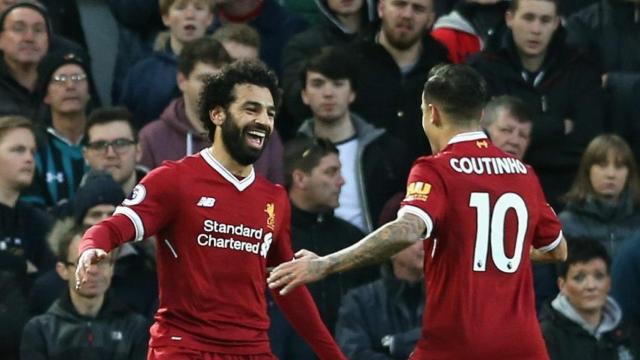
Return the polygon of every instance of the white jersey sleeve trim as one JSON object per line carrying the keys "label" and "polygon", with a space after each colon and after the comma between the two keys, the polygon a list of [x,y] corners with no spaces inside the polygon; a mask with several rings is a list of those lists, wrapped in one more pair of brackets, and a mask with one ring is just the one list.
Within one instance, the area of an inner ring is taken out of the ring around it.
{"label": "white jersey sleeve trim", "polygon": [[144,226],[142,220],[138,214],[133,210],[127,207],[122,206],[118,206],[113,214],[121,214],[127,217],[132,223],[134,227],[135,231],[135,236],[134,241],[140,241],[144,239]]}
{"label": "white jersey sleeve trim", "polygon": [[407,205],[402,207],[401,207],[397,214],[398,218],[399,217],[406,213],[409,213],[417,216],[425,223],[426,227],[424,235],[419,241],[430,236],[433,229],[433,222],[430,216],[423,210],[415,206]]}
{"label": "white jersey sleeve trim", "polygon": [[541,252],[546,253],[555,249],[561,242],[563,238],[563,234],[561,230],[557,238],[550,244],[536,249],[537,250]]}

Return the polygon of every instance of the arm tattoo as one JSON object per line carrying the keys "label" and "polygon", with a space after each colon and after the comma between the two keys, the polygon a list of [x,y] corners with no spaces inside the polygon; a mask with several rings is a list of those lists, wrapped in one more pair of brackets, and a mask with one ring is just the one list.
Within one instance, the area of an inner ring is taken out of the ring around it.
{"label": "arm tattoo", "polygon": [[338,252],[326,256],[330,273],[345,271],[357,267],[379,263],[396,253],[404,249],[420,239],[424,232],[425,228],[424,222],[414,215],[407,214],[383,226],[355,244]]}

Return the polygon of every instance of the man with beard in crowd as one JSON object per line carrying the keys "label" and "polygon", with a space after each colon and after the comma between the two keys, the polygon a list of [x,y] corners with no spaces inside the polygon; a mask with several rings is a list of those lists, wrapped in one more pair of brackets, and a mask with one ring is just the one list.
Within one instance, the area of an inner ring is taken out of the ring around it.
{"label": "man with beard in crowd", "polygon": [[[290,207],[286,190],[256,175],[252,164],[259,158],[271,135],[279,96],[275,75],[259,62],[241,61],[229,65],[205,84],[201,97],[200,117],[208,131],[212,146],[176,162],[167,162],[152,171],[135,188],[130,198],[117,208],[113,216],[88,230],[81,243],[77,271],[78,287],[82,287],[88,271],[93,265],[106,260],[107,254],[117,246],[133,239],[138,240],[158,234],[157,262],[160,302],[151,331],[149,359],[222,359],[273,360],[268,337],[269,320],[266,310],[265,286],[268,268],[293,258],[290,241]],[[294,327],[321,359],[345,359],[323,323],[308,290],[303,288],[291,296],[272,295]]]}

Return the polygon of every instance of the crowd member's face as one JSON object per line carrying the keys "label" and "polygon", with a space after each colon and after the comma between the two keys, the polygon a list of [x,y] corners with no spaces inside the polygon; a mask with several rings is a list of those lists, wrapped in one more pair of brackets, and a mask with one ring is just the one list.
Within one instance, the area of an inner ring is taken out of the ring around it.
{"label": "crowd member's face", "polygon": [[173,37],[178,41],[182,43],[187,43],[197,39],[202,38],[205,34],[207,29],[211,24],[213,20],[213,16],[208,2],[204,0],[176,0],[169,9],[168,13],[162,16],[164,25],[168,27]]}
{"label": "crowd member's face", "polygon": [[435,14],[432,0],[380,0],[378,7],[378,13],[382,22],[382,30],[388,40],[393,47],[402,50],[409,48],[421,40],[424,35],[432,25],[435,18]]}
{"label": "crowd member's face", "polygon": [[116,121],[93,125],[88,131],[88,135],[87,144],[83,150],[84,157],[92,169],[105,171],[109,172],[117,183],[123,184],[133,176],[135,171],[135,166],[141,155],[139,146],[135,141],[132,129],[126,121]]}
{"label": "crowd member's face", "polygon": [[424,249],[422,241],[419,241],[401,251],[392,257],[392,261],[395,267],[401,267],[405,269],[411,273],[417,276],[421,276],[423,274],[424,260]]}
{"label": "crowd member's face", "polygon": [[624,189],[626,184],[629,172],[628,167],[617,158],[614,151],[610,151],[607,155],[606,161],[602,163],[595,163],[590,168],[589,174],[591,186],[596,194],[602,198],[610,200],[617,201],[620,195]]}
{"label": "crowd member's face", "polygon": [[586,262],[581,262],[570,265],[565,279],[559,278],[558,283],[561,293],[565,295],[574,308],[580,313],[591,313],[595,311],[600,311],[604,306],[610,289],[611,281],[605,261],[599,257]]}
{"label": "crowd member's face", "polygon": [[178,73],[177,82],[179,87],[183,94],[184,99],[191,109],[198,109],[198,105],[199,97],[204,85],[205,80],[209,77],[214,75],[220,73],[220,68],[210,64],[198,62],[187,78],[183,73]]}
{"label": "crowd member's face", "polygon": [[272,95],[269,89],[250,84],[234,85],[235,99],[223,113],[214,116],[223,116],[215,121],[224,120],[220,127],[223,142],[226,149],[234,160],[243,165],[248,165],[256,162],[264,150],[273,130],[275,114],[275,107]]}
{"label": "crowd member's face", "polygon": [[76,290],[76,279],[75,275],[76,269],[76,265],[78,258],[78,246],[80,239],[79,235],[69,244],[68,257],[65,263],[59,261],[56,265],[56,270],[61,277],[68,282],[69,289],[81,297],[89,299],[104,295],[108,289],[110,285],[114,267],[112,254],[110,254],[103,260],[95,264],[89,265],[86,275],[86,282],[82,286],[80,290]]}
{"label": "crowd member's face", "polygon": [[38,11],[25,7],[14,8],[6,17],[3,30],[0,34],[0,48],[4,53],[5,60],[18,64],[31,65],[37,65],[47,52],[49,42],[46,23],[44,18]]}
{"label": "crowd member's face", "polygon": [[498,116],[491,125],[487,128],[487,130],[493,143],[502,150],[522,160],[530,142],[530,137],[532,128],[532,124],[528,122],[523,123],[516,120],[508,110],[503,109],[498,112]]}
{"label": "crowd member's face", "polygon": [[113,214],[116,208],[113,204],[100,204],[92,207],[88,210],[82,221],[84,226],[92,226],[109,217]]}
{"label": "crowd member's face", "polygon": [[363,4],[363,0],[328,0],[328,6],[332,11],[338,15],[343,16],[347,16],[355,14],[359,12]]}
{"label": "crowd member's face", "polygon": [[529,58],[537,58],[545,56],[552,37],[559,24],[559,17],[557,13],[556,5],[552,1],[538,0],[521,0],[518,8],[514,11],[507,11],[506,15],[506,21],[513,34],[513,38],[520,55]]}
{"label": "crowd member's face", "polygon": [[303,102],[309,106],[315,118],[321,121],[331,123],[343,118],[347,114],[350,104],[355,100],[355,94],[348,79],[330,79],[319,73],[311,71],[307,72],[306,85],[301,93]]}
{"label": "crowd member's face", "polygon": [[87,75],[79,65],[73,64],[67,64],[60,67],[52,74],[47,90],[47,94],[44,99],[45,103],[51,106],[52,111],[63,114],[72,114],[86,111],[85,110],[90,97]]}
{"label": "crowd member's face", "polygon": [[325,156],[319,161],[318,165],[311,170],[310,174],[304,174],[301,185],[308,203],[313,205],[313,207],[319,211],[329,211],[339,207],[339,197],[342,186],[346,183],[341,174],[341,164],[338,155],[332,153]]}
{"label": "crowd member's face", "polygon": [[0,189],[10,189],[14,191],[19,191],[29,186],[33,179],[35,166],[34,155],[36,148],[35,138],[31,130],[24,128],[16,128],[6,132],[0,139],[0,179]]}

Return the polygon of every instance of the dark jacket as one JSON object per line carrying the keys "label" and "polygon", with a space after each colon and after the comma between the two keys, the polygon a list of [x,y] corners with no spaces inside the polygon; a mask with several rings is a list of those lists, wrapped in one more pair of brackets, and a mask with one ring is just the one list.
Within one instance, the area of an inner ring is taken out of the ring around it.
{"label": "dark jacket", "polygon": [[36,92],[32,92],[18,83],[10,73],[1,51],[0,53],[0,115],[20,115],[25,116],[33,121],[37,119],[41,102]]}
{"label": "dark jacket", "polygon": [[617,300],[623,312],[623,316],[626,322],[630,324],[635,324],[634,330],[635,340],[635,344],[640,348],[640,315],[640,276],[640,236],[628,239],[621,245],[618,252],[612,262],[611,273],[612,284],[611,293],[613,297]]}
{"label": "dark jacket", "polygon": [[176,75],[177,71],[177,56],[172,51],[168,40],[163,49],[156,51],[150,56],[141,60],[130,69],[122,86],[119,103],[125,106],[133,113],[137,129],[141,129],[145,125],[153,120],[158,118],[171,101],[181,95],[177,85]]}
{"label": "dark jacket", "polygon": [[[303,249],[309,250],[319,255],[326,255],[354,244],[362,238],[363,234],[359,229],[347,222],[334,216],[330,213],[320,214],[307,212],[298,208],[292,203],[291,228],[291,241],[294,252]],[[318,282],[307,285],[316,303],[322,317],[329,330],[333,332],[338,314],[338,310],[342,297],[352,288],[375,278],[375,271],[371,266],[362,269],[337,274]]]}
{"label": "dark jacket", "polygon": [[[358,181],[359,193],[369,233],[377,227],[377,221],[386,202],[396,193],[405,189],[406,180],[411,164],[408,159],[406,147],[397,139],[388,135],[385,130],[376,128],[352,112],[350,116],[356,131],[358,142],[357,168],[358,178],[349,180]],[[305,120],[297,133],[309,137],[314,137],[313,127],[314,118]]]}
{"label": "dark jacket", "polygon": [[624,240],[640,236],[640,208],[634,205],[631,199],[627,196],[622,196],[619,202],[615,204],[608,203],[591,197],[585,201],[577,203],[573,202],[568,204],[565,209],[558,215],[563,227],[563,234],[569,238],[592,239],[600,242],[605,246],[610,256],[614,256]]}
{"label": "dark jacket", "polygon": [[419,156],[431,154],[430,147],[422,127],[421,98],[428,71],[436,64],[448,62],[448,53],[446,47],[427,34],[423,40],[423,51],[415,66],[404,76],[395,61],[383,46],[377,43],[372,36],[353,44],[349,49],[353,53],[357,74],[356,79],[357,87],[356,92],[358,96],[350,108],[376,127],[385,128],[389,134],[401,140],[408,147],[408,158],[411,162]]}
{"label": "dark jacket", "polygon": [[[308,29],[292,37],[284,49],[283,54],[283,73],[282,80],[284,92],[284,99],[287,115],[291,117],[293,130],[307,117],[311,116],[310,110],[301,100],[302,81],[300,79],[300,74],[306,61],[324,47],[329,46],[344,45],[354,40],[358,34],[351,31],[342,25],[336,16],[328,6],[326,0],[314,0],[319,11],[319,21]],[[365,0],[361,9],[362,17],[362,28],[364,29],[376,19],[375,0]]]}
{"label": "dark jacket", "polygon": [[[589,6],[571,16],[567,21],[568,43],[588,52],[590,56],[596,60],[601,72],[607,74],[607,82],[606,89],[610,102],[608,108],[607,130],[616,132],[624,137],[632,144],[636,143],[637,137],[640,133],[635,127],[637,122],[631,113],[633,105],[640,102],[640,94],[633,90],[634,85],[640,84],[640,21],[640,4],[621,0],[601,0],[597,3]],[[635,154],[640,155],[639,146],[634,146]]]}
{"label": "dark jacket", "polygon": [[595,331],[587,330],[587,326],[563,296],[559,295],[550,305],[545,306],[541,315],[541,326],[543,334],[551,360],[633,360],[638,355],[632,353],[628,330],[621,322],[621,311],[613,299],[608,298],[604,311],[602,322]]}
{"label": "dark jacket", "polygon": [[[395,278],[389,264],[382,266],[380,279],[352,290],[346,295],[340,308],[339,317],[336,327],[336,340],[347,357],[352,360],[359,360],[406,359],[413,350],[420,336],[421,328],[421,322],[425,299],[424,287],[422,282],[412,284]],[[382,346],[382,339],[386,336],[392,346]]]}
{"label": "dark jacket", "polygon": [[[495,45],[470,58],[469,64],[481,73],[488,83],[490,95],[495,96],[508,94],[522,98],[535,113],[534,126],[529,149],[525,160],[535,168],[548,200],[554,205],[558,205],[558,198],[568,190],[574,177],[583,152],[590,141],[603,130],[604,100],[598,72],[594,65],[586,60],[582,54],[565,46],[564,31],[559,27],[551,41],[546,58],[537,76],[532,80],[521,64],[511,32],[506,32]],[[572,132],[565,136],[564,119],[571,119],[574,125]]]}
{"label": "dark jacket", "polygon": [[149,323],[140,315],[133,313],[107,294],[104,304],[95,318],[88,317],[78,314],[73,305],[67,290],[51,307],[46,313],[30,320],[24,328],[21,346],[21,360],[53,360],[94,359],[125,360],[146,359]]}

